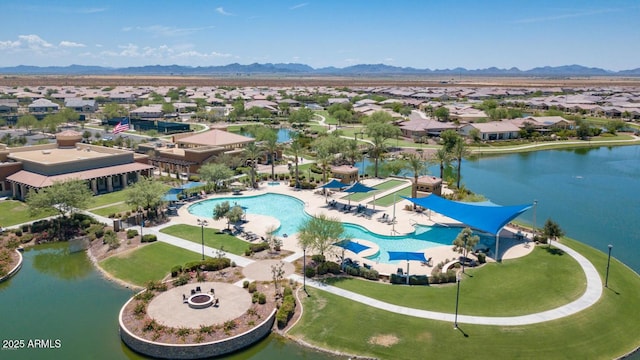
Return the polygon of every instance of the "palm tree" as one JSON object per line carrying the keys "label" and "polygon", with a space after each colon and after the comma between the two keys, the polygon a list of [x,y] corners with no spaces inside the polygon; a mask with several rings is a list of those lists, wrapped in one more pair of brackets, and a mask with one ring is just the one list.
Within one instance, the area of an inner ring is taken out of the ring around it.
{"label": "palm tree", "polygon": [[277,142],[277,137],[273,136],[268,138],[267,139],[263,146],[265,151],[267,153],[271,160],[271,177],[274,181],[275,179],[275,163],[277,152],[279,149],[279,145]]}
{"label": "palm tree", "polygon": [[464,140],[461,136],[456,141],[454,146],[452,150],[453,157],[457,160],[457,188],[460,188],[461,174],[461,163],[462,159],[470,155],[470,153]]}
{"label": "palm tree", "polygon": [[261,149],[257,146],[255,142],[251,142],[245,146],[244,150],[246,159],[251,161],[250,170],[251,186],[255,188],[256,186],[255,178],[256,176],[256,165],[258,157],[261,155]]}
{"label": "palm tree", "polygon": [[[404,167],[414,173],[414,179],[412,189],[412,197],[415,198],[417,197],[417,184],[419,175],[427,168],[426,165],[420,157],[415,153],[406,153],[405,156],[405,165]],[[416,204],[413,202],[413,208],[416,209]]]}
{"label": "palm tree", "polygon": [[440,174],[440,178],[443,179],[444,173],[444,167],[449,165],[451,161],[451,153],[450,153],[443,147],[439,149],[433,154],[433,158],[435,162],[439,163]]}
{"label": "palm tree", "polygon": [[301,144],[298,136],[297,135],[292,138],[292,141],[290,145],[290,149],[292,152],[294,156],[295,160],[295,186],[297,189],[300,185],[299,178],[299,170],[298,165],[299,161],[299,157],[302,152],[302,144]]}

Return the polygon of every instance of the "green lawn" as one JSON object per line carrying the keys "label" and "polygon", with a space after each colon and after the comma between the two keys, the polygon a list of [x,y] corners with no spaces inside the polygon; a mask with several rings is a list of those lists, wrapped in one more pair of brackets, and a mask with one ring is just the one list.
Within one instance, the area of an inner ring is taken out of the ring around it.
{"label": "green lawn", "polygon": [[[214,248],[223,250],[233,254],[242,256],[247,248],[249,247],[249,243],[227,234],[218,234],[219,230],[205,227],[204,230],[204,241],[205,245]],[[161,232],[193,242],[201,244],[202,240],[202,231],[201,227],[182,224],[176,224],[160,230]]]}
{"label": "green lawn", "polygon": [[[404,196],[411,197],[411,186],[408,186],[400,190],[396,191],[381,198],[375,200],[375,206],[382,206],[387,207],[392,205],[396,202],[403,200],[400,196]],[[373,205],[374,201],[373,200],[367,203]]]}
{"label": "green lawn", "polygon": [[91,210],[91,212],[98,215],[107,217],[111,214],[113,214],[121,212],[129,211],[131,210],[131,206],[130,206],[125,203],[120,203],[114,205],[103,207],[97,209]]}
{"label": "green lawn", "polygon": [[[464,276],[461,285],[460,307],[465,314],[484,316],[517,316],[552,309],[577,299],[585,290],[585,277],[577,262],[571,256],[551,254],[546,248],[537,247],[529,256],[513,260],[507,260],[500,264],[492,263],[476,269],[465,269],[468,276]],[[352,279],[329,280],[332,285],[390,303],[413,308],[443,312],[451,312],[451,299],[456,297],[456,285],[426,287],[422,286],[407,287]],[[500,284],[509,283],[508,287],[495,285],[498,278]],[[542,293],[539,288],[546,288]],[[536,275],[530,276],[533,271]]]}
{"label": "green lawn", "polygon": [[[609,288],[605,290],[602,298],[591,308],[566,318],[529,326],[489,326],[460,324],[461,331],[454,331],[452,322],[419,319],[380,310],[309,287],[310,297],[303,297],[304,309],[302,320],[288,333],[314,345],[347,353],[386,359],[448,358],[513,359],[517,358],[546,359],[609,359],[618,357],[640,346],[640,323],[635,315],[640,303],[640,277],[616,260],[612,260],[609,278]],[[588,258],[604,277],[607,258],[605,254],[585,245],[569,240],[562,241]],[[485,287],[477,296],[478,300],[487,303],[496,297],[491,292],[498,291],[506,295],[514,292],[510,288],[518,285],[501,277]],[[546,296],[555,297],[554,286],[550,288],[544,285],[544,280],[537,289],[540,293],[533,299],[524,299],[524,307]],[[450,291],[447,295],[449,302],[449,312],[453,314],[455,307],[455,298]],[[521,273],[531,277],[542,276],[535,267]],[[464,288],[469,286],[466,279],[461,288],[461,297],[473,296]],[[469,310],[460,304],[460,314],[466,314]],[[514,304],[508,299],[500,299],[501,302]],[[498,267],[495,273],[501,273],[504,268]],[[505,266],[505,273],[513,270]],[[521,262],[523,267],[532,265]]]}
{"label": "green lawn", "polygon": [[378,190],[362,193],[353,193],[345,196],[340,199],[355,201],[361,201],[367,198],[372,197],[377,194],[393,188],[407,183],[401,180],[392,179],[384,182],[373,187]]}
{"label": "green lawn", "polygon": [[315,111],[315,113],[324,117],[325,119],[325,124],[331,125],[335,125],[338,124],[338,120],[333,117],[325,110],[320,110],[322,111]]}
{"label": "green lawn", "polygon": [[25,203],[14,200],[2,200],[0,203],[0,226],[5,227],[23,223],[58,214],[58,213],[52,210],[33,216],[29,215],[28,207]]}
{"label": "green lawn", "polygon": [[[128,194],[127,189],[113,192],[95,196],[91,198],[86,208],[88,209],[92,209],[103,206],[116,203],[122,202],[128,200]],[[171,187],[168,185],[164,185],[165,191],[169,190]]]}
{"label": "green lawn", "polygon": [[147,282],[151,280],[159,280],[165,277],[174,265],[183,265],[188,262],[201,260],[201,254],[193,252],[161,242],[155,242],[123,255],[113,256],[100,262],[100,266],[109,273],[118,278],[133,284],[143,286]]}

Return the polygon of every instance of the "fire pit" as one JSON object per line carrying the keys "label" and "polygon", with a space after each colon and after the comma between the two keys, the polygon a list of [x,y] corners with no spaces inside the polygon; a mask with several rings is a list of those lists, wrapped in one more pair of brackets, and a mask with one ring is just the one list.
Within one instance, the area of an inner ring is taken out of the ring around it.
{"label": "fire pit", "polygon": [[211,295],[206,293],[199,293],[192,295],[188,298],[187,302],[189,306],[194,309],[201,309],[209,307],[213,304],[215,298]]}

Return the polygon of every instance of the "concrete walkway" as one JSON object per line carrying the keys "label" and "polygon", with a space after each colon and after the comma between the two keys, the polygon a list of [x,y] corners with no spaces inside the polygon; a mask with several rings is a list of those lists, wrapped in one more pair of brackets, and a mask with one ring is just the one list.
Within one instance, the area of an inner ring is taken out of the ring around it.
{"label": "concrete walkway", "polygon": [[[587,289],[581,297],[571,303],[546,311],[527,315],[508,317],[494,317],[463,315],[459,314],[457,319],[458,323],[482,325],[513,326],[530,325],[555,320],[575,314],[588,308],[596,303],[602,295],[603,285],[596,269],[587,259],[569,247],[555,242],[554,246],[562,250],[577,261],[585,273],[587,282]],[[312,287],[362,303],[369,306],[399,314],[420,318],[452,322],[455,322],[455,314],[422,310],[387,303],[336,287],[327,285],[315,280],[307,279],[306,284]],[[293,275],[289,277],[300,283],[303,278],[299,275]]]}

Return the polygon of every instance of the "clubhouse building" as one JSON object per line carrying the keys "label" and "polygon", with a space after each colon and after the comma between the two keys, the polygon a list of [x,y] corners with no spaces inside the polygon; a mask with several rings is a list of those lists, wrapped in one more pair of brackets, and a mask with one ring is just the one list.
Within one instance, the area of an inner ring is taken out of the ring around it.
{"label": "clubhouse building", "polygon": [[92,145],[82,143],[82,134],[74,131],[64,131],[56,135],[56,143],[40,145],[9,148],[5,145],[0,144],[0,194],[18,199],[24,200],[29,191],[35,191],[50,186],[55,182],[76,179],[85,180],[90,190],[96,195],[123,189],[128,185],[137,182],[140,176],[148,176],[152,175],[154,167],[148,164],[147,156],[135,154],[131,151]]}

